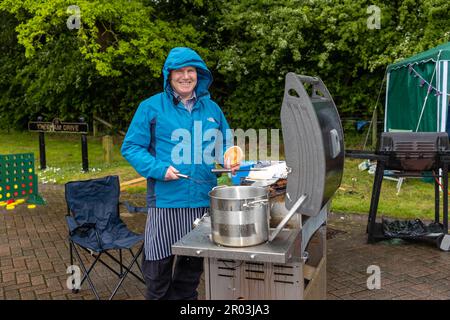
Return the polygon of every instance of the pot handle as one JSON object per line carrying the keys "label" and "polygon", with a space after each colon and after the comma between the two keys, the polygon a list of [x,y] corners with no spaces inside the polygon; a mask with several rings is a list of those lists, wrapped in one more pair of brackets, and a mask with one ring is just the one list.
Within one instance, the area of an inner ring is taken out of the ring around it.
{"label": "pot handle", "polygon": [[217,188],[229,187],[226,185],[218,185],[220,186],[216,186],[212,188],[212,190],[219,189]]}
{"label": "pot handle", "polygon": [[195,219],[192,225],[193,228],[196,228],[204,218],[208,216],[208,213],[206,213],[200,218]]}
{"label": "pot handle", "polygon": [[245,202],[242,206],[245,208],[249,208],[252,207],[256,204],[265,204],[269,203],[269,199],[260,199],[262,200],[257,200],[246,203]]}
{"label": "pot handle", "polygon": [[303,204],[307,197],[304,193],[295,203],[288,213],[276,228],[271,234],[268,241],[271,242],[273,241],[296,212],[301,205]]}

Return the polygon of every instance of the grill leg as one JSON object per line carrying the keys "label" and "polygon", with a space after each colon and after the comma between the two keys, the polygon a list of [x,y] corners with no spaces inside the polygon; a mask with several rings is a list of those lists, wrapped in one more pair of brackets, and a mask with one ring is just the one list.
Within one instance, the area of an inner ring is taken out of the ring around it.
{"label": "grill leg", "polygon": [[448,164],[449,163],[445,162],[443,168],[443,196],[443,222],[444,230],[445,234],[448,234]]}
{"label": "grill leg", "polygon": [[374,180],[372,194],[370,207],[368,219],[368,223],[366,232],[368,233],[368,241],[370,244],[374,242],[373,234],[375,230],[376,218],[377,211],[379,200],[381,189],[384,173],[385,164],[384,161],[378,161],[377,164]]}
{"label": "grill leg", "polygon": [[[440,219],[440,198],[439,185],[437,181],[435,180],[434,179],[435,195],[435,222],[438,223],[439,223]],[[435,177],[435,179],[438,179],[440,175],[438,173],[438,178]]]}

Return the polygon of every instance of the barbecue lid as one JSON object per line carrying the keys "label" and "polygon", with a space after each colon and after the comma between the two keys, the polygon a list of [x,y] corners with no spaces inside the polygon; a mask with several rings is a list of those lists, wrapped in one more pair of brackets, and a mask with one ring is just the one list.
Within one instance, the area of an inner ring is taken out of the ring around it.
{"label": "barbecue lid", "polygon": [[379,142],[379,149],[378,154],[390,156],[385,164],[385,169],[411,171],[426,171],[433,170],[438,168],[438,154],[445,153],[449,150],[449,141],[447,132],[385,132],[381,134]]}
{"label": "barbecue lid", "polygon": [[[288,171],[285,206],[290,209],[301,195],[306,194],[308,198],[298,211],[302,214],[312,216],[318,215],[323,206],[327,204],[341,183],[344,163],[344,153],[343,132],[340,118],[335,105],[329,92],[320,78],[316,78],[288,73],[286,77],[284,96],[280,115],[281,119],[286,161]],[[311,89],[309,94],[305,89],[305,85]]]}

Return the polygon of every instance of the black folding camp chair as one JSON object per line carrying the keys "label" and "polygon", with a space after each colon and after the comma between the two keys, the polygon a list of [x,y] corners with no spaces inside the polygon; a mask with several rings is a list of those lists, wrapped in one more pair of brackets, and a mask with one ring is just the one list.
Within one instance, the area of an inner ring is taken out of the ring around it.
{"label": "black folding camp chair", "polygon": [[[68,211],[66,216],[69,232],[70,262],[74,266],[74,252],[83,272],[80,287],[86,279],[90,287],[98,300],[101,300],[90,275],[98,261],[119,277],[119,281],[109,297],[110,301],[114,296],[129,273],[145,284],[139,263],[136,263],[143,250],[143,236],[130,231],[120,218],[119,211],[119,204],[120,191],[119,178],[115,176],[108,176],[103,178],[81,181],[68,182],[65,186],[65,195]],[[95,260],[87,269],[77,247],[91,254]],[[122,255],[122,249],[129,250],[132,258],[128,265],[124,265]],[[121,270],[117,271],[102,259],[105,255],[114,261]],[[131,269],[136,264],[140,271],[140,275],[136,275]],[[142,242],[137,252],[133,252],[132,247],[140,242]],[[119,259],[111,255],[112,250],[119,253]],[[72,292],[77,293],[79,288],[74,288]],[[137,212],[144,210],[131,210]]]}

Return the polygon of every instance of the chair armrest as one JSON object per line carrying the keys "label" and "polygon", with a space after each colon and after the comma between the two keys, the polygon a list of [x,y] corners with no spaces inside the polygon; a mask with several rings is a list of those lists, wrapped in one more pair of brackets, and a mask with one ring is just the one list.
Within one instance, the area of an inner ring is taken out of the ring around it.
{"label": "chair armrest", "polygon": [[78,223],[76,221],[72,216],[68,215],[65,216],[69,231],[71,233],[77,228],[79,227]]}
{"label": "chair armrest", "polygon": [[77,235],[83,237],[85,237],[89,235],[89,231],[93,229],[95,233],[96,238],[99,248],[102,249],[103,247],[102,241],[99,232],[96,227],[95,223],[84,223],[80,226],[73,217],[69,215],[65,216],[69,230],[69,235],[72,236]]}

